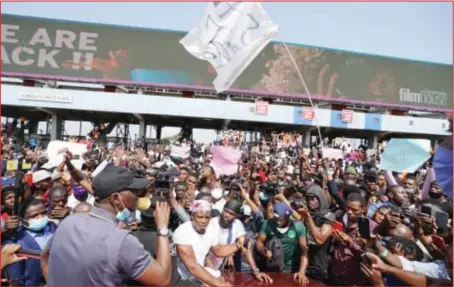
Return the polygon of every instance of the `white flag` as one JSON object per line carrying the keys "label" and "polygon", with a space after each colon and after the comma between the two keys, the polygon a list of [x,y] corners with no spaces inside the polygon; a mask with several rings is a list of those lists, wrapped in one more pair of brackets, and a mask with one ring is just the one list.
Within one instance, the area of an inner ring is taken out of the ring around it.
{"label": "white flag", "polygon": [[209,3],[202,21],[185,36],[180,42],[190,54],[197,58],[210,62],[217,72],[217,76],[213,82],[216,91],[220,93],[230,88],[233,83],[246,68],[272,39],[278,34],[278,26],[272,23],[266,12],[259,2],[211,2]]}

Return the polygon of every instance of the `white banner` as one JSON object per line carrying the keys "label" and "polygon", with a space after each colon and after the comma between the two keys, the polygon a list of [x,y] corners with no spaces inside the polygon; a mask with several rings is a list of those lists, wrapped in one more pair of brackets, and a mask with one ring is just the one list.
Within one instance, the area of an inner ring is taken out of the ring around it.
{"label": "white banner", "polygon": [[47,150],[46,150],[49,161],[45,165],[46,169],[47,168],[57,167],[64,159],[64,154],[59,152],[64,149],[68,149],[72,153],[73,157],[78,157],[78,159],[71,160],[71,162],[77,169],[81,169],[84,162],[82,157],[87,151],[87,146],[84,144],[62,141],[55,140],[48,143]]}
{"label": "white banner", "polygon": [[182,147],[183,146],[178,146],[172,145],[171,147],[171,151],[170,155],[173,157],[184,159],[188,158],[190,155],[190,146],[186,146]]}
{"label": "white banner", "polygon": [[331,160],[332,159],[342,159],[344,158],[343,153],[341,149],[327,148],[323,148],[322,151],[323,158],[327,158]]}
{"label": "white banner", "polygon": [[180,42],[190,54],[199,59],[208,61],[216,70],[217,76],[213,82],[216,91],[220,93],[230,88],[233,83],[263,49],[278,33],[278,26],[272,23],[268,15],[259,2],[209,2],[203,18],[196,27],[191,30]]}

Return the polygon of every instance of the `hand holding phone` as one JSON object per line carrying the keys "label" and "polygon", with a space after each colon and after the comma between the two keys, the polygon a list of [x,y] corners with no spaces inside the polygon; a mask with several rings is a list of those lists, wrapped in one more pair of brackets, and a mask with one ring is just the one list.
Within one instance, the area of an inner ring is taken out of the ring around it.
{"label": "hand holding phone", "polygon": [[449,216],[447,213],[443,212],[436,212],[435,215],[435,222],[438,228],[437,234],[438,233],[445,233],[448,226]]}
{"label": "hand holding phone", "polygon": [[37,250],[34,250],[21,247],[16,253],[17,256],[25,258],[40,259],[41,259],[41,251]]}
{"label": "hand holding phone", "polygon": [[333,230],[342,231],[343,233],[344,229],[344,225],[341,222],[337,221],[335,221],[333,225],[332,224]]}
{"label": "hand holding phone", "polygon": [[366,255],[368,254],[363,254],[361,258],[361,261],[368,267],[372,267],[372,262],[371,258]]}
{"label": "hand holding phone", "polygon": [[432,211],[431,207],[423,205],[422,207],[421,205],[421,213],[430,216],[432,215]]}
{"label": "hand holding phone", "polygon": [[367,239],[371,239],[370,221],[369,218],[365,217],[359,217],[358,220],[358,230],[361,237],[362,238]]}
{"label": "hand holding phone", "polygon": [[2,269],[8,265],[27,259],[26,257],[21,256],[16,252],[22,247],[18,244],[6,244],[6,245],[2,247],[1,254],[1,269]]}

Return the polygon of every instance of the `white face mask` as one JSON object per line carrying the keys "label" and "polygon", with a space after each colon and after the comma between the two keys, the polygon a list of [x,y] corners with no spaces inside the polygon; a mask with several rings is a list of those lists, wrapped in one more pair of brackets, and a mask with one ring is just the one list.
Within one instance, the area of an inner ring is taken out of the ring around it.
{"label": "white face mask", "polygon": [[277,231],[282,234],[284,234],[288,231],[289,227],[282,228],[276,227]]}
{"label": "white face mask", "polygon": [[412,188],[406,188],[404,189],[406,193],[414,194],[412,193],[414,193],[414,189]]}
{"label": "white face mask", "polygon": [[216,188],[212,190],[211,193],[212,197],[216,200],[218,200],[223,196],[223,192],[220,188]]}

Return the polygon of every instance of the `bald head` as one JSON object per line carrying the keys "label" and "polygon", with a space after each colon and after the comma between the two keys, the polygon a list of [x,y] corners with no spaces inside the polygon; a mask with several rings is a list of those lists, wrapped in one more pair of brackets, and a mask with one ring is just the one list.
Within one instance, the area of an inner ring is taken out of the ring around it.
{"label": "bald head", "polygon": [[81,202],[73,208],[72,212],[75,213],[89,213],[91,211],[92,207],[92,205],[88,203],[84,202]]}
{"label": "bald head", "polygon": [[390,235],[393,236],[399,236],[407,239],[412,240],[414,239],[412,231],[409,227],[403,224],[397,224],[395,228],[390,231]]}

